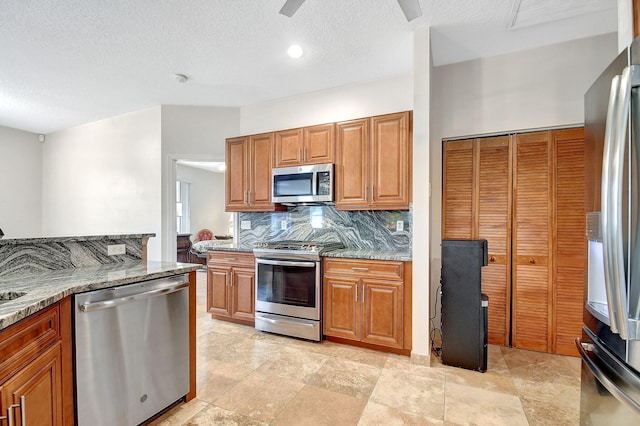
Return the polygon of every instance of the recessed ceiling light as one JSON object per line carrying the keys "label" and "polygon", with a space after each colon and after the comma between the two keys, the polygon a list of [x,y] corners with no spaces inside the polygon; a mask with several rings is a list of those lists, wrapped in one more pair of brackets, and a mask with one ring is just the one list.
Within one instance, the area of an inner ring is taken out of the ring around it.
{"label": "recessed ceiling light", "polygon": [[293,44],[295,45],[291,45],[288,49],[287,52],[290,57],[295,59],[299,58],[303,55],[303,51],[301,47],[299,45]]}

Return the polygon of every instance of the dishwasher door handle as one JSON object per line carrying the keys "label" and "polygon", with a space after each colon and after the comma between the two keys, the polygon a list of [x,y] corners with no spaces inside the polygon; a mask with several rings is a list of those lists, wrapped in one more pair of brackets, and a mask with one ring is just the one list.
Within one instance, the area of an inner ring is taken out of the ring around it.
{"label": "dishwasher door handle", "polygon": [[161,295],[167,295],[181,290],[189,286],[190,282],[183,282],[172,286],[156,289],[136,294],[118,298],[96,302],[85,303],[79,306],[79,310],[82,312],[87,312],[111,308],[127,303],[138,301]]}

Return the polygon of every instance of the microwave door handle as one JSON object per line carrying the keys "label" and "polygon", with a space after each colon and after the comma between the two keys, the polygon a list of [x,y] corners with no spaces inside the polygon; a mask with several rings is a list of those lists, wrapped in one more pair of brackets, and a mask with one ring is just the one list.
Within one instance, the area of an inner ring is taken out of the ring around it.
{"label": "microwave door handle", "polygon": [[317,189],[318,183],[318,172],[316,171],[314,171],[312,175],[312,182],[311,187],[312,185],[312,194],[313,196],[317,196],[317,192],[318,188]]}
{"label": "microwave door handle", "polygon": [[619,111],[620,85],[621,76],[616,76],[612,79],[605,127],[602,171],[601,194],[601,229],[603,244],[604,277],[610,326],[612,332],[619,333],[617,310],[617,300],[614,296],[613,288],[614,284],[613,269],[612,270],[613,259],[610,230],[611,213],[610,209],[611,203],[610,197],[611,187],[611,182],[612,154],[615,135],[615,116]]}

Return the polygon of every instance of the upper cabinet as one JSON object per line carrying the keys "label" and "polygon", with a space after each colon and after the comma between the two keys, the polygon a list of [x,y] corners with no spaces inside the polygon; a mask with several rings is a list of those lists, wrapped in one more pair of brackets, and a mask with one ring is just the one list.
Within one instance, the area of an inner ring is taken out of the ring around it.
{"label": "upper cabinet", "polygon": [[407,210],[411,201],[412,151],[412,112],[403,112],[344,122],[337,124],[336,170],[336,208],[342,210],[373,210],[378,209],[391,210]]}
{"label": "upper cabinet", "polygon": [[226,140],[226,211],[273,211],[275,207],[271,200],[271,170],[274,164],[273,157],[274,133],[268,133],[228,139]]}
{"label": "upper cabinet", "polygon": [[281,131],[275,133],[275,167],[287,167],[314,164],[334,163],[335,137],[335,123]]}
{"label": "upper cabinet", "polygon": [[407,111],[336,123],[319,125],[227,139],[226,144],[226,212],[255,211],[275,211],[283,206],[271,203],[272,179],[272,168],[289,167],[318,164],[335,164],[334,187],[334,197],[336,210],[408,210],[411,201],[412,181],[412,111]]}

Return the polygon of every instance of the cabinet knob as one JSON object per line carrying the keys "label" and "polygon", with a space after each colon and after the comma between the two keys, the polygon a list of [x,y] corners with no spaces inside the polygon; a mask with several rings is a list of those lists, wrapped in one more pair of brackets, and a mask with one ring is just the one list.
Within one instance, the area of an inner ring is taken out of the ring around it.
{"label": "cabinet knob", "polygon": [[530,264],[535,264],[536,262],[534,258],[530,258],[529,261]]}
{"label": "cabinet knob", "polygon": [[492,263],[496,261],[496,258],[493,256],[492,255],[489,259],[489,263],[490,262]]}

